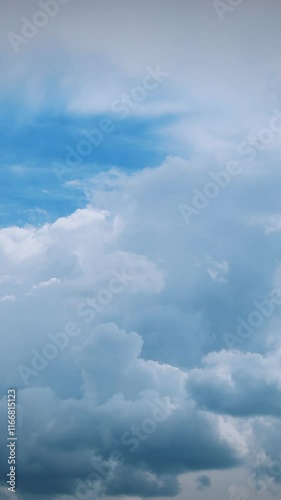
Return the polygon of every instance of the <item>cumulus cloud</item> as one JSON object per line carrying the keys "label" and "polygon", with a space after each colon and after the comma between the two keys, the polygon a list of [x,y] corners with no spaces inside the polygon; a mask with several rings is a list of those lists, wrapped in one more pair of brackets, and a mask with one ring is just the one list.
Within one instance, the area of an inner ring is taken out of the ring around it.
{"label": "cumulus cloud", "polygon": [[[38,496],[44,491],[47,496],[71,495],[93,472],[93,459],[107,470],[105,477],[94,482],[101,494],[112,495],[172,496],[179,493],[177,476],[189,471],[205,471],[229,468],[245,463],[255,428],[241,425],[239,418],[279,416],[279,353],[249,353],[245,342],[245,352],[222,351],[223,341],[216,330],[221,323],[224,327],[230,319],[221,314],[222,303],[229,310],[229,297],[241,295],[241,284],[230,276],[224,290],[211,280],[203,266],[198,266],[198,255],[202,252],[201,262],[206,262],[206,247],[190,246],[171,188],[171,183],[183,193],[188,190],[187,162],[171,158],[157,169],[149,169],[130,175],[114,172],[88,181],[89,206],[51,224],[35,227],[3,229],[1,243],[3,265],[14,281],[3,279],[17,290],[18,301],[9,305],[17,310],[17,321],[21,321],[22,343],[14,329],[16,314],[7,312],[7,328],[18,344],[14,351],[14,362],[8,376],[20,387],[19,400],[22,416],[21,448],[25,461],[19,455],[21,474],[22,495]],[[25,389],[17,371],[19,363],[31,367],[33,349],[42,354],[50,333],[59,334],[69,320],[76,321],[80,331],[46,368],[28,381],[29,387]],[[124,271],[126,277],[121,293],[113,295],[109,304],[95,310],[95,321],[87,323],[78,306],[91,307],[92,301],[99,300],[101,290],[106,290],[116,271],[121,277]],[[214,257],[206,263],[226,272],[227,268],[223,261],[236,265],[231,246],[226,244],[223,255],[214,238],[209,244],[210,253]],[[168,407],[169,416],[161,424],[152,419],[158,400]],[[44,301],[35,294],[25,295],[33,287],[34,292],[44,294]],[[202,215],[199,225],[205,226],[210,219]],[[120,452],[117,462],[112,460],[112,451]],[[173,250],[166,246],[167,233],[173,245]],[[209,307],[209,293],[213,294],[213,308]],[[253,340],[258,350],[260,345],[258,336]],[[34,462],[39,463],[34,481]],[[167,215],[172,214],[172,222],[167,224]],[[232,416],[227,422],[222,418],[225,414]],[[4,361],[1,370],[10,370]],[[18,253],[22,248],[26,249],[18,259]],[[2,401],[2,418],[6,408]],[[156,200],[155,185],[160,193]],[[51,319],[48,311],[51,306],[53,313]],[[214,315],[216,300],[218,316]],[[240,307],[237,303],[234,318]]]}
{"label": "cumulus cloud", "polygon": [[281,413],[280,397],[281,381],[279,369],[280,363],[280,350],[263,355],[255,353],[246,353],[222,351],[218,353],[210,353],[203,359],[203,368],[195,368],[189,373],[188,386],[192,396],[199,406],[218,413],[240,416],[271,415],[280,417]]}
{"label": "cumulus cloud", "polygon": [[[217,499],[213,476],[238,467],[254,475],[254,486],[264,477],[268,494],[279,487],[281,474],[276,473],[280,459],[280,307],[265,315],[262,323],[232,349],[225,343],[225,331],[235,335],[240,318],[248,318],[257,300],[260,304],[280,282],[280,200],[279,131],[267,144],[256,141],[270,121],[280,98],[280,1],[273,0],[268,9],[262,1],[240,3],[221,24],[212,2],[148,1],[67,2],[47,26],[21,47],[19,58],[14,55],[6,32],[20,32],[23,15],[32,20],[39,3],[14,0],[3,5],[0,23],[3,41],[1,52],[6,79],[0,83],[2,102],[16,102],[16,108],[2,114],[3,171],[17,177],[17,201],[29,197],[27,210],[17,206],[20,222],[4,218],[11,207],[8,194],[0,206],[5,224],[0,231],[0,313],[5,334],[1,338],[0,388],[2,397],[0,405],[1,428],[6,428],[6,386],[18,387],[18,496],[20,500],[67,500],[91,492],[98,497],[180,497],[180,481],[185,474],[195,474],[194,495]],[[156,91],[130,110],[128,121],[119,119],[114,135],[79,166],[71,168],[71,177],[60,185],[50,165],[64,155],[67,147],[76,148],[84,128],[93,129],[100,118],[116,117],[111,105],[141,82],[149,65],[169,74]],[[239,174],[224,185],[229,161],[239,163]],[[194,205],[194,196],[198,202],[188,224],[178,207]],[[206,198],[206,189],[215,178],[217,195]],[[0,463],[7,463],[2,447]],[[228,489],[237,495],[241,486]],[[40,203],[47,196],[49,207]],[[23,369],[30,375],[22,378]]]}
{"label": "cumulus cloud", "polygon": [[[73,492],[78,479],[85,481],[94,468],[95,459],[103,471],[101,477],[103,490],[109,494],[140,494],[144,496],[173,495],[179,490],[175,475],[186,471],[233,467],[244,459],[246,450],[241,447],[241,438],[236,439],[234,428],[231,436],[224,432],[218,418],[197,411],[185,391],[186,373],[170,365],[165,365],[141,358],[142,338],[136,333],[128,333],[113,324],[105,324],[96,328],[89,338],[72,354],[80,369],[83,382],[82,398],[60,399],[51,388],[43,387],[23,389],[19,392],[18,399],[23,419],[22,423],[20,465],[20,483],[22,492],[38,494],[43,490],[51,495]],[[120,452],[115,469],[106,464],[114,452]],[[5,413],[5,401],[2,399],[1,416]],[[34,478],[34,462],[37,462],[37,473]]]}

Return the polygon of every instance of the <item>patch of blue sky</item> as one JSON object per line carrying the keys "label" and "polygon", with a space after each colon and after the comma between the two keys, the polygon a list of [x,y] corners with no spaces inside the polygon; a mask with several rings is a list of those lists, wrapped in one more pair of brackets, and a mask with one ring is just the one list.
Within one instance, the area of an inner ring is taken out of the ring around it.
{"label": "patch of blue sky", "polygon": [[[168,154],[178,153],[161,133],[161,128],[176,121],[178,117],[170,115],[150,118],[131,117],[121,120],[114,116],[80,116],[62,113],[47,112],[29,115],[22,108],[18,116],[15,109],[9,114],[6,109],[0,120],[1,179],[0,192],[0,226],[5,227],[11,225],[40,224],[46,221],[50,222],[61,216],[65,216],[87,203],[86,199],[82,193],[68,189],[63,183],[76,179],[85,179],[102,170],[107,170],[113,166],[128,170],[137,170],[148,166],[152,167],[160,164]],[[106,118],[111,118],[115,129],[105,136],[98,146],[93,145],[91,153],[80,158],[82,163],[69,169],[66,162],[67,146],[76,151],[80,141],[84,138],[82,130],[90,131],[99,127],[100,120]],[[52,167],[54,162],[58,162],[67,168],[62,180],[57,178]]]}

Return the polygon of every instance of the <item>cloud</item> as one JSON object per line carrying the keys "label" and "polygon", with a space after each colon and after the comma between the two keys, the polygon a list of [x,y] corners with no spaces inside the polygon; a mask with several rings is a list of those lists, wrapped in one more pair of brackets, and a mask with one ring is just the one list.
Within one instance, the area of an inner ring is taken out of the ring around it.
{"label": "cloud", "polygon": [[[98,470],[93,465],[95,459],[104,472],[100,475],[103,490],[109,495],[124,494],[150,496],[162,495],[167,496],[176,494],[178,490],[176,475],[189,470],[222,469],[239,464],[245,457],[246,447],[230,428],[227,434],[222,428],[218,418],[195,410],[191,400],[187,398],[185,390],[186,373],[174,367],[143,359],[141,355],[142,339],[137,333],[128,333],[113,324],[104,324],[96,328],[89,338],[72,354],[80,369],[83,382],[81,398],[59,398],[51,388],[33,387],[21,390],[18,395],[19,407],[23,421],[19,430],[21,442],[19,476],[20,491],[24,494],[46,494],[73,493],[77,484],[76,478],[85,482],[90,473]],[[120,453],[115,469],[108,468],[107,462],[115,451]],[[5,415],[5,401],[2,399],[1,416]],[[33,462],[37,463],[35,475]]]}
{"label": "cloud", "polygon": [[49,280],[40,282],[38,285],[33,285],[32,289],[44,288],[45,287],[51,286],[55,284],[59,284],[60,283],[60,279],[56,278],[52,278]]}
{"label": "cloud", "polygon": [[197,402],[198,406],[220,414],[229,414],[235,416],[281,416],[280,395],[280,379],[278,368],[280,361],[280,349],[264,355],[253,353],[245,353],[221,351],[221,352],[208,354],[203,361],[203,368],[196,368],[190,372],[188,380],[188,387],[194,400]]}
{"label": "cloud", "polygon": [[212,484],[210,478],[206,475],[201,475],[196,478],[197,485],[197,489],[199,490],[203,490],[207,488],[210,488]]}
{"label": "cloud", "polygon": [[224,261],[218,262],[214,261],[210,256],[206,256],[205,259],[206,270],[209,275],[213,281],[216,281],[220,283],[227,283],[228,279],[229,267],[227,262],[223,260]]}
{"label": "cloud", "polygon": [[[194,163],[177,158],[168,158],[162,165],[131,174],[114,170],[75,184],[75,188],[87,191],[88,206],[42,226],[11,227],[0,230],[1,275],[7,276],[0,285],[11,288],[18,299],[9,306],[14,308],[13,314],[3,309],[7,335],[3,340],[3,353],[14,343],[13,364],[7,356],[2,359],[1,370],[12,384],[19,387],[18,399],[21,413],[20,494],[29,497],[72,495],[94,472],[93,459],[107,471],[95,484],[106,495],[174,496],[179,493],[178,476],[192,471],[200,473],[245,465],[250,468],[249,450],[255,445],[260,451],[258,423],[250,419],[279,418],[279,350],[273,353],[266,344],[278,342],[278,331],[269,330],[271,323],[280,321],[277,307],[273,317],[264,322],[263,329],[241,346],[241,352],[224,351],[224,338],[218,334],[234,328],[237,316],[252,311],[253,297],[261,297],[275,281],[278,270],[277,260],[269,260],[259,282],[252,273],[252,260],[263,263],[268,235],[261,230],[258,236],[260,243],[254,257],[249,251],[252,245],[244,218],[233,224],[237,208],[227,213],[236,243],[235,252],[231,240],[222,239],[224,228],[216,222],[212,239],[206,231],[213,217],[208,210],[188,231],[178,211],[178,200],[189,192],[191,181],[196,182],[199,174]],[[60,336],[70,320],[78,325],[80,334],[69,339],[68,345],[27,381],[30,386],[25,388],[17,369],[18,365],[32,366],[34,350],[41,356],[50,340],[49,334]],[[114,293],[107,305],[100,301],[116,273],[123,279],[122,293]],[[170,412],[168,418],[158,424],[153,417],[159,398]],[[207,274],[206,267],[218,273],[216,279],[229,278],[222,288]],[[89,308],[94,320],[86,323],[87,316],[80,315],[80,306]],[[116,463],[111,455],[114,451],[121,453]],[[217,210],[218,221],[226,212]],[[247,191],[254,185],[246,180]],[[2,419],[6,407],[2,399]],[[227,203],[222,196],[217,204]],[[34,462],[38,465],[34,480]],[[251,234],[256,239],[256,227]],[[33,288],[34,293],[26,295]]]}
{"label": "cloud", "polygon": [[[280,282],[280,135],[277,131],[269,144],[257,142],[280,100],[280,1],[272,0],[269,8],[261,1],[243,2],[220,22],[212,2],[112,0],[69,2],[14,55],[7,32],[21,33],[23,16],[32,19],[39,8],[38,2],[13,1],[3,4],[0,25],[2,36],[1,57],[5,78],[1,83],[1,126],[2,175],[0,249],[0,311],[5,333],[1,339],[0,387],[2,396],[0,408],[1,428],[6,428],[6,385],[18,387],[18,463],[20,500],[71,500],[79,488],[93,489],[96,496],[163,497],[181,496],[180,482],[191,477],[194,497],[218,498],[214,476],[221,482],[226,469],[231,479],[239,465],[244,475],[255,473],[255,481],[266,478],[267,494],[279,487],[281,475],[274,472],[280,461],[280,311],[278,307],[233,350],[225,342],[225,333],[236,334],[238,318],[248,318],[256,301],[260,304]],[[116,128],[79,166],[73,166],[59,183],[51,167],[55,160],[65,165],[67,152],[81,146],[82,130],[94,130],[101,120],[113,118]],[[186,224],[178,205],[192,205],[194,188],[202,193],[215,176],[220,184],[229,161],[239,162],[240,172]],[[142,83],[149,65],[169,75],[143,102],[133,102],[128,118],[122,120],[112,108],[113,101],[126,99]],[[18,366],[32,367],[37,362],[41,368],[31,374],[26,387]],[[65,347],[50,351],[50,338],[65,340]],[[76,324],[79,334],[65,337],[68,324]],[[44,362],[46,352],[56,355]],[[7,463],[3,448],[0,463]],[[242,141],[251,150],[241,150]],[[5,189],[11,180],[13,191]]]}
{"label": "cloud", "polygon": [[6,295],[0,298],[0,302],[7,302],[5,301],[14,302],[15,300],[15,296],[13,295]]}

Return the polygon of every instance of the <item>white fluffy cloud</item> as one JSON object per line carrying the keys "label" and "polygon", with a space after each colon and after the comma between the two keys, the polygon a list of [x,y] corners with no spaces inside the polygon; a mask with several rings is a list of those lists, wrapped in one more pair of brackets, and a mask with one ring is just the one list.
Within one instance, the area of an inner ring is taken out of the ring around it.
{"label": "white fluffy cloud", "polygon": [[[150,496],[178,494],[177,476],[185,472],[229,468],[245,462],[253,443],[261,451],[264,445],[258,439],[262,418],[280,417],[279,351],[269,353],[267,343],[270,336],[272,346],[278,343],[279,308],[241,347],[241,352],[226,352],[223,333],[236,327],[237,317],[252,310],[252,299],[260,299],[274,287],[279,264],[273,259],[268,262],[260,282],[253,273],[252,239],[260,241],[254,260],[262,263],[269,235],[252,227],[252,234],[245,239],[245,231],[249,231],[247,219],[236,219],[238,209],[228,210],[221,209],[227,202],[223,194],[188,227],[183,219],[177,205],[190,193],[190,186],[202,178],[192,162],[170,157],[162,166],[130,174],[113,171],[75,185],[75,189],[87,190],[88,206],[42,227],[8,228],[0,231],[1,296],[14,295],[15,301],[0,302],[7,334],[3,340],[1,371],[5,380],[18,387],[22,419],[20,426],[25,465],[21,462],[23,495],[38,497],[43,483],[47,495],[51,497],[74,493],[77,478],[84,482],[91,472],[93,454],[111,472],[99,487],[107,495],[124,494]],[[58,349],[54,359],[49,359],[45,368],[28,377],[26,388],[18,370],[19,364],[34,370],[33,359],[44,352],[50,341],[49,334],[65,336],[64,330],[70,322],[76,322],[78,334],[69,338],[67,346]],[[157,397],[165,400],[172,411],[167,419],[142,441],[133,434],[152,414]],[[245,211],[253,185],[246,180],[241,184],[247,192],[241,202]],[[110,453],[115,449],[122,453],[123,461],[111,465]],[[34,460],[39,464],[35,483],[31,480]],[[13,344],[13,363],[6,354]],[[226,224],[231,236],[224,240]],[[270,436],[266,445],[271,454]],[[269,328],[274,322],[276,334]],[[5,405],[3,400],[2,415],[4,419]],[[128,475],[136,479],[127,482]],[[216,212],[216,223],[211,223]]]}

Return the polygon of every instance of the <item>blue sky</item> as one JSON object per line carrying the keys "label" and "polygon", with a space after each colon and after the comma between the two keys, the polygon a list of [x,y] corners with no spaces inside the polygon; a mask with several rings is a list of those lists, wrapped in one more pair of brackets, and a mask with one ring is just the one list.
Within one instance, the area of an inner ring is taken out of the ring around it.
{"label": "blue sky", "polygon": [[[115,121],[115,130],[105,138],[99,146],[93,147],[92,152],[84,158],[82,164],[69,170],[66,164],[67,146],[75,150],[83,137],[81,130],[92,130],[102,119],[110,119],[110,115],[104,115],[85,117],[73,117],[73,115],[60,113],[49,114],[47,110],[34,117],[29,117],[28,121],[24,118],[18,123],[18,108],[13,116],[11,110],[2,116],[1,148],[4,167],[1,188],[1,219],[3,227],[15,224],[22,226],[26,223],[36,223],[35,219],[30,219],[31,215],[30,210],[47,212],[46,217],[46,222],[55,220],[58,216],[68,215],[83,204],[83,194],[74,193],[63,184],[74,179],[82,179],[104,170],[106,171],[113,167],[120,167],[128,171],[137,170],[148,166],[155,166],[165,159],[170,150],[158,130],[160,124],[173,123],[176,118],[171,116],[151,120],[136,117],[123,120],[114,117]],[[56,162],[66,166],[66,172],[61,178],[56,176],[52,165]],[[43,222],[39,217],[38,223]],[[87,202],[84,198],[84,207]]]}
{"label": "blue sky", "polygon": [[[2,322],[0,365],[0,429],[7,427],[7,389],[16,387],[18,417],[17,482],[14,496],[17,500],[136,499],[244,500],[277,498],[281,488],[280,377],[281,350],[280,179],[281,123],[280,64],[280,4],[277,0],[203,1],[124,0],[116,1],[12,0],[1,7],[1,30],[0,135],[0,311]],[[8,470],[5,450],[0,448],[0,462],[5,465],[0,480],[0,499],[10,498],[5,476]]]}

